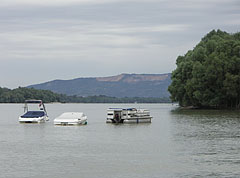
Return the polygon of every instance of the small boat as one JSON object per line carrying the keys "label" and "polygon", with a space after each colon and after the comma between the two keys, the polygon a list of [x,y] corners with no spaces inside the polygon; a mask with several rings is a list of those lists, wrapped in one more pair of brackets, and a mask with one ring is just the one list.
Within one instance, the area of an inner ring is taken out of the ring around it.
{"label": "small boat", "polygon": [[80,112],[66,112],[62,114],[58,117],[54,119],[54,124],[57,125],[86,125],[87,123],[87,116]]}
{"label": "small boat", "polygon": [[[49,120],[45,106],[42,100],[26,100],[25,102],[24,109],[24,113],[23,115],[19,117],[19,122],[22,123],[40,123],[44,122],[49,121]],[[29,106],[27,106],[31,104],[35,104],[39,105],[36,107],[39,109],[35,110],[29,110]]]}
{"label": "small boat", "polygon": [[107,111],[107,118],[106,122],[109,123],[151,123],[152,117],[151,115],[150,117],[150,111],[146,109],[142,109],[130,108],[126,109],[120,108],[109,108]]}

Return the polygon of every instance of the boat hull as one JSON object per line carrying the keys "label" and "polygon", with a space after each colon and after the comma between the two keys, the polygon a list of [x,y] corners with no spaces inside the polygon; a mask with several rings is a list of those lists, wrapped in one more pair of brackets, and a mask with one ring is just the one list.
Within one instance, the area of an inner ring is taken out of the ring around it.
{"label": "boat hull", "polygon": [[151,123],[152,121],[152,117],[135,117],[133,118],[123,119],[119,122],[117,122],[113,119],[107,119],[106,123],[129,123],[127,124],[136,123]]}
{"label": "boat hull", "polygon": [[87,125],[87,120],[83,120],[85,121],[77,122],[72,122],[58,121],[54,121],[54,125],[63,125],[61,126],[68,125],[74,125],[72,126],[76,125],[74,126],[79,125]]}
{"label": "boat hull", "polygon": [[34,118],[29,118],[19,117],[19,123],[43,123],[50,120],[49,119],[49,118],[45,116],[44,117]]}

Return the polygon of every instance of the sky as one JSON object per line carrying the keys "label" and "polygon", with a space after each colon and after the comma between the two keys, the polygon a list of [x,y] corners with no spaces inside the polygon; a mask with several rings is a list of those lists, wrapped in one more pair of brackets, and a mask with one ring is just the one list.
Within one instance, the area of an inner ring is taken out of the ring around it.
{"label": "sky", "polygon": [[172,72],[176,67],[175,63],[178,56],[183,55],[189,50],[193,49],[196,44],[209,32],[214,29],[220,29],[229,33],[235,33],[240,31],[240,0],[234,0],[115,0],[21,0],[0,0],[0,87],[15,88],[20,86],[24,87],[30,85],[57,79],[70,79],[82,77],[100,77],[117,75],[122,73],[157,74]]}

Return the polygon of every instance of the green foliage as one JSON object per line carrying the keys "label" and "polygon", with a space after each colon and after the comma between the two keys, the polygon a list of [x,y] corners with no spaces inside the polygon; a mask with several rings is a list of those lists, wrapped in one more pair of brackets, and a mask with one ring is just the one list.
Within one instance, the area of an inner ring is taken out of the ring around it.
{"label": "green foliage", "polygon": [[50,91],[44,90],[38,90],[31,88],[24,88],[20,87],[16,89],[10,90],[11,89],[1,88],[0,86],[0,103],[23,103],[25,100],[30,99],[38,99],[42,100],[47,103],[50,102],[60,102],[61,98],[59,94],[56,94]]}
{"label": "green foliage", "polygon": [[143,103],[164,103],[169,102],[171,101],[167,98],[152,98],[146,97],[148,98],[135,97],[131,98],[127,97],[123,98],[110,97],[102,95],[98,96],[90,96],[86,97],[76,96],[69,96],[61,94],[57,94],[47,90],[39,90],[31,88],[22,88],[20,87],[16,89],[11,90],[6,88],[1,88],[0,86],[0,103],[23,103],[25,100],[30,99],[36,99],[43,100],[43,102],[47,103],[52,102],[73,103],[136,103],[134,102]]}
{"label": "green foliage", "polygon": [[193,106],[203,108],[203,107],[210,108],[240,108],[240,33],[230,34],[217,30],[218,31],[213,30],[205,36],[195,48],[189,51],[183,56],[179,56],[176,61],[177,67],[173,72],[172,77],[172,82],[168,89],[171,94],[172,101],[178,101],[181,106]]}
{"label": "green foliage", "polygon": [[77,103],[136,103],[167,103],[172,102],[168,99],[170,98],[161,98],[137,97],[126,97],[122,98],[112,97],[101,95],[99,96],[94,96],[82,97],[70,96],[66,96],[66,102]]}

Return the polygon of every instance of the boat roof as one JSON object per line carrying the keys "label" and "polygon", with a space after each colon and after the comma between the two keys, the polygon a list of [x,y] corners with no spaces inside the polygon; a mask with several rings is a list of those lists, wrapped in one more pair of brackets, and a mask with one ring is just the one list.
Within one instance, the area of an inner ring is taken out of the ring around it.
{"label": "boat roof", "polygon": [[118,110],[116,111],[122,110],[126,110],[131,111],[136,110],[136,108],[110,108],[107,110]]}
{"label": "boat roof", "polygon": [[25,103],[43,103],[42,100],[39,100],[32,99],[28,100],[25,100]]}
{"label": "boat roof", "polygon": [[122,108],[110,108],[107,110],[115,110],[120,111],[124,109]]}
{"label": "boat roof", "polygon": [[131,110],[129,111],[136,110],[136,108],[135,108],[128,108],[125,110]]}

